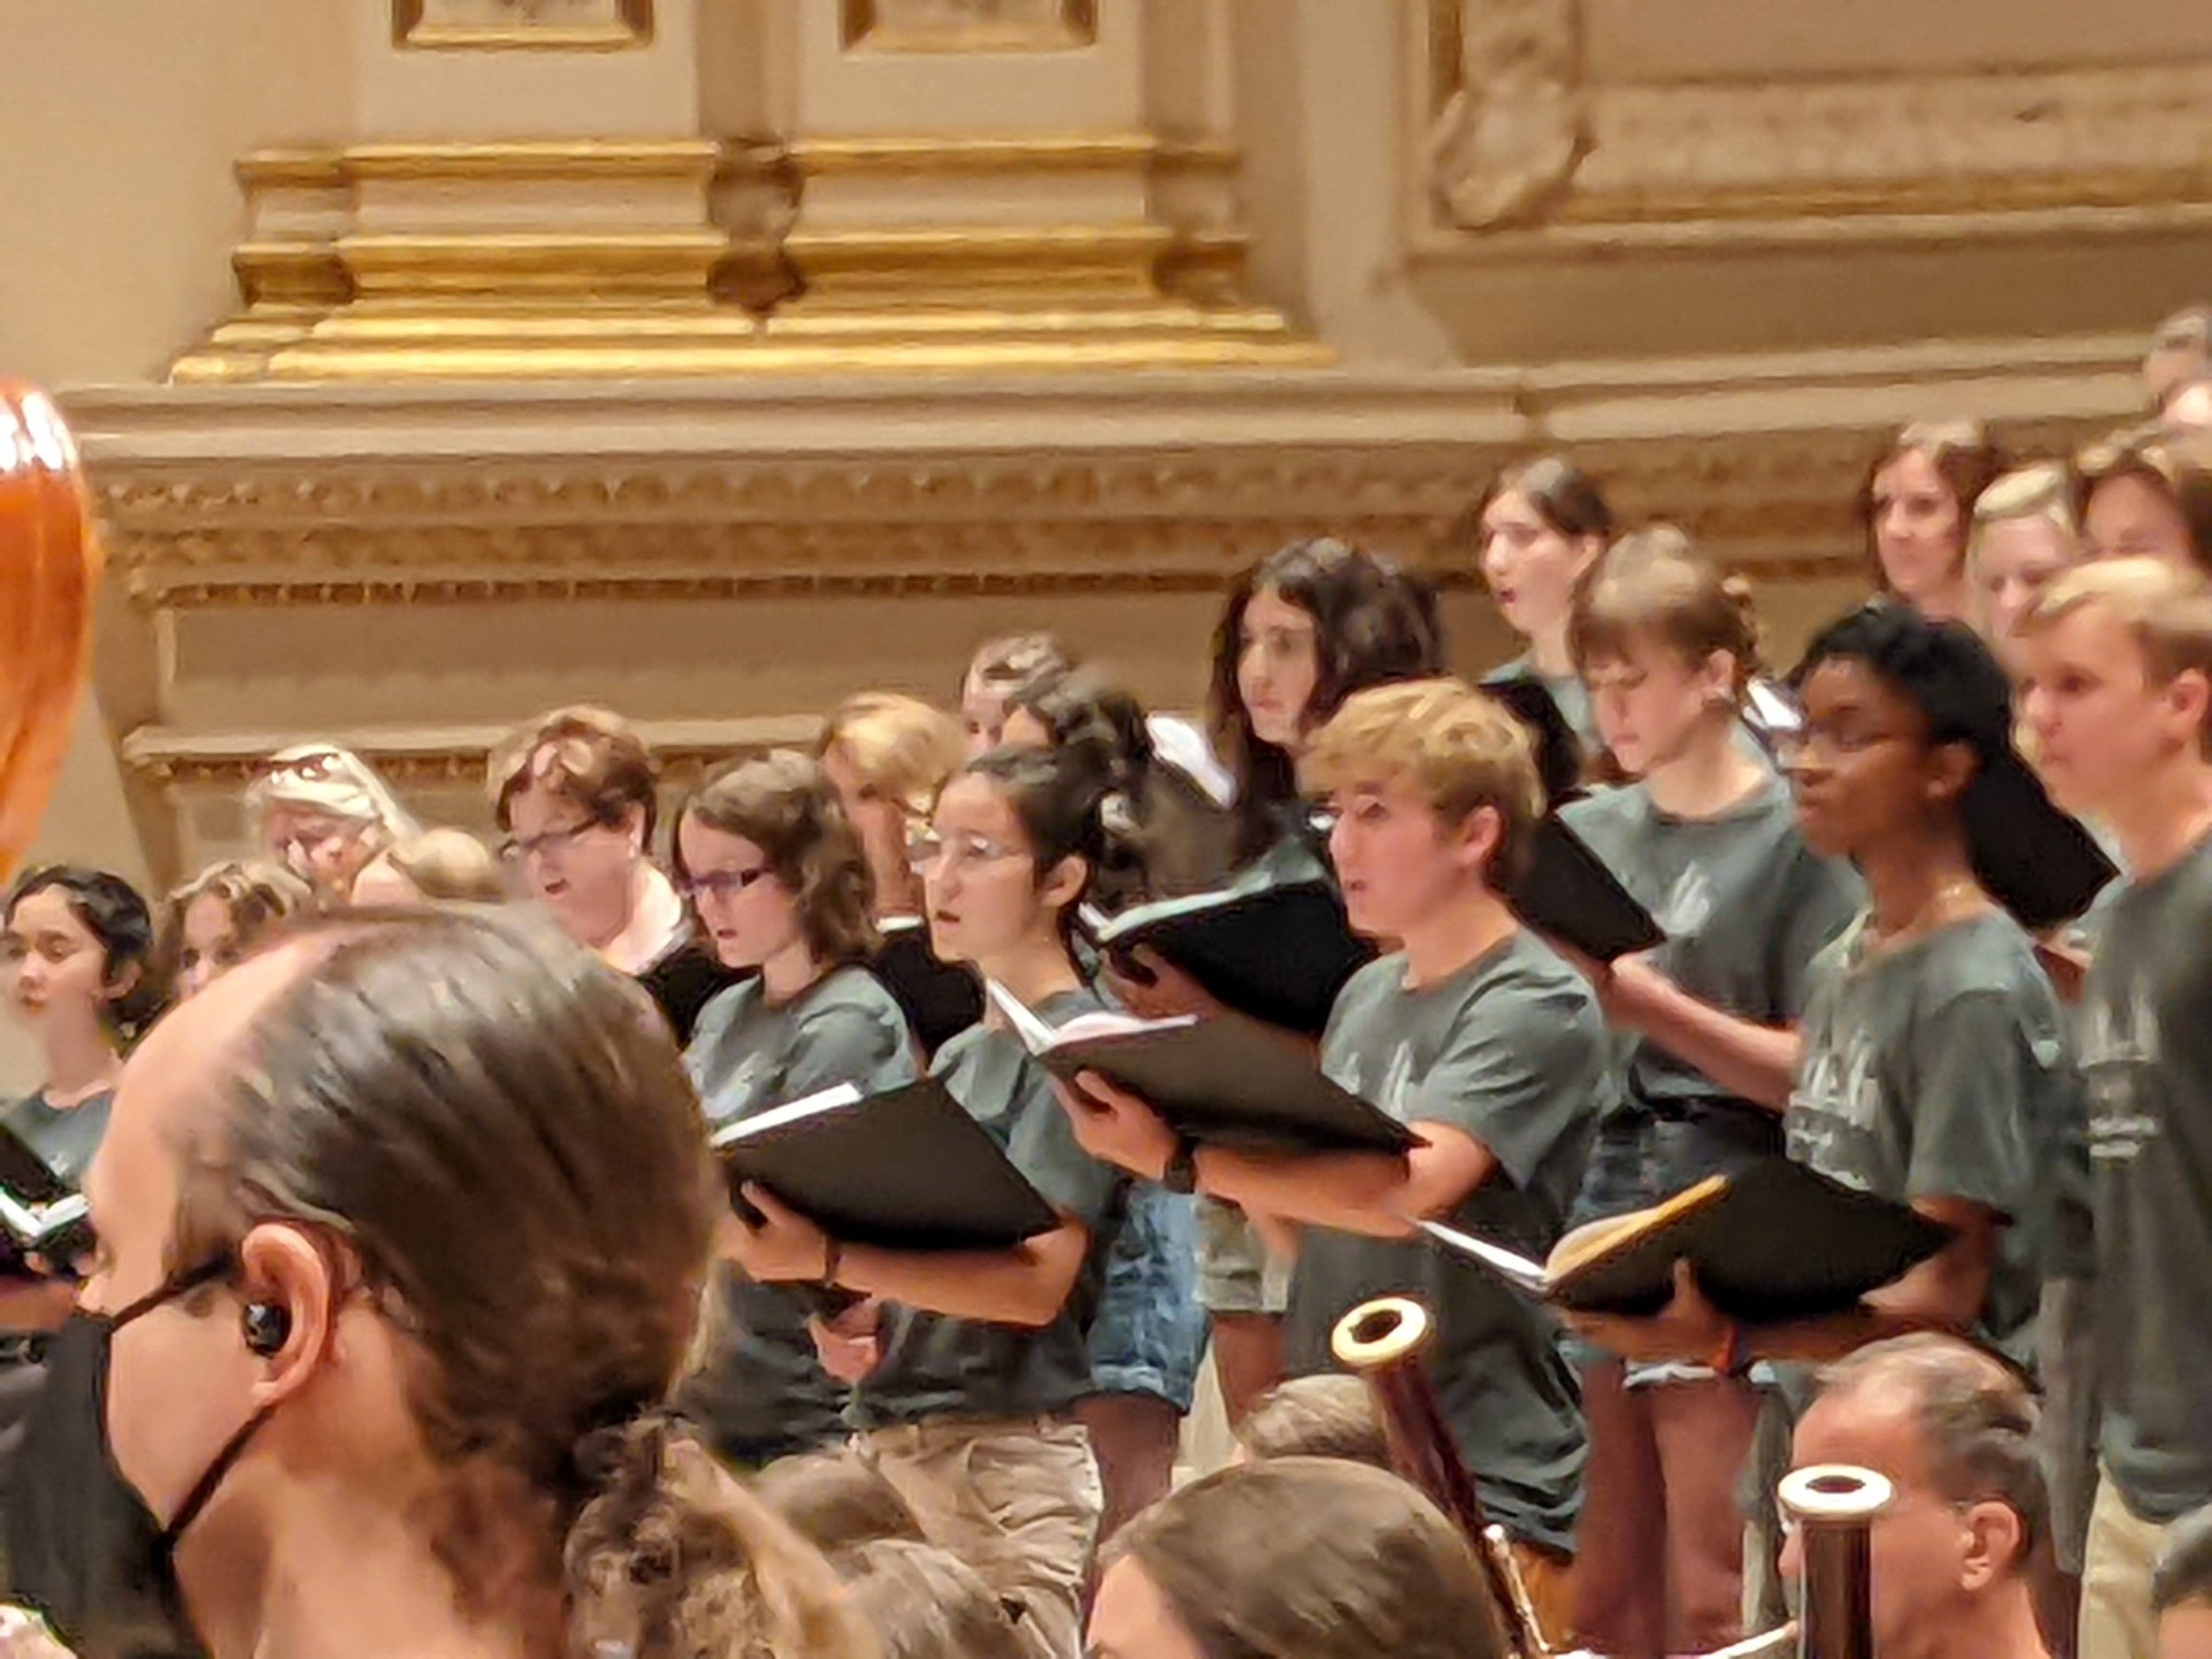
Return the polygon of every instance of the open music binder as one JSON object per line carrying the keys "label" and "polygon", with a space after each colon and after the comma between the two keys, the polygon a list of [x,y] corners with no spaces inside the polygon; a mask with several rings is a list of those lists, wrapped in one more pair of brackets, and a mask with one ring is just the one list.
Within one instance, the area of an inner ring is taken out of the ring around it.
{"label": "open music binder", "polygon": [[1349,977],[1375,955],[1374,947],[1351,930],[1340,896],[1329,880],[1316,879],[1262,887],[1230,887],[1134,906],[1110,919],[1087,907],[1080,920],[1098,949],[1125,963],[1138,947],[1148,948],[1187,973],[1224,1005],[1260,1022],[1312,1036],[1324,1031],[1333,1000]]}
{"label": "open music binder", "polygon": [[1945,1247],[1952,1231],[1905,1205],[1847,1187],[1789,1159],[1761,1159],[1735,1175],[1716,1175],[1651,1208],[1584,1225],[1565,1235],[1542,1263],[1439,1223],[1421,1223],[1425,1234],[1529,1293],[1575,1311],[1641,1317],[1657,1312],[1671,1299],[1674,1263],[1690,1261],[1704,1294],[1721,1312],[1743,1324],[1770,1324],[1847,1310],[1868,1292],[1893,1281]]}
{"label": "open music binder", "polygon": [[0,1126],[0,1274],[28,1271],[27,1256],[36,1255],[60,1263],[85,1252],[92,1244],[88,1201],[58,1175],[32,1148],[12,1131]]}
{"label": "open music binder", "polygon": [[763,1186],[842,1241],[913,1251],[1007,1250],[1060,1225],[1056,1211],[1012,1164],[990,1134],[937,1080],[929,1078],[869,1096],[852,1085],[839,1086],[718,1129],[710,1143],[724,1167],[732,1201],[741,1215],[750,1209],[740,1191],[747,1182]]}
{"label": "open music binder", "polygon": [[1359,1151],[1402,1153],[1421,1142],[1403,1123],[1333,1082],[1292,1044],[1234,1013],[1210,1019],[1146,1020],[1115,1012],[1082,1015],[1055,1029],[995,982],[986,991],[1023,1043],[1053,1075],[1070,1081],[1090,1070],[1146,1098],[1177,1132],[1203,1143],[1286,1152]]}

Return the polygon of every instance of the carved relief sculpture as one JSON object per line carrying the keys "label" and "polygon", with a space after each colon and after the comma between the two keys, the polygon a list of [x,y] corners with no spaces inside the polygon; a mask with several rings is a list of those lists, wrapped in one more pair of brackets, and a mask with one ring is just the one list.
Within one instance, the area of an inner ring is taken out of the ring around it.
{"label": "carved relief sculpture", "polygon": [[1445,12],[1436,20],[1440,37],[1457,36],[1457,75],[1432,129],[1429,143],[1431,191],[1440,219],[1463,230],[1481,230],[1535,219],[1563,194],[1590,146],[1589,109],[1582,75],[1579,0],[1437,0]]}
{"label": "carved relief sculpture", "polygon": [[652,0],[395,0],[393,10],[394,40],[403,47],[463,49],[531,48],[620,48],[649,42],[652,30]]}
{"label": "carved relief sculpture", "polygon": [[893,52],[951,52],[1061,50],[1094,44],[1097,31],[1097,0],[842,0],[842,41],[846,48]]}

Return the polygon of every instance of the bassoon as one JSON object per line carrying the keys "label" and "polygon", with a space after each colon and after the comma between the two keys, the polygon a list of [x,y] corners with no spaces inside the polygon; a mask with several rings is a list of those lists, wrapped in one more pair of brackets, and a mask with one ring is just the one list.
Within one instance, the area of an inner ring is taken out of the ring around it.
{"label": "bassoon", "polygon": [[1498,1642],[1512,1659],[1549,1659],[1552,1654],[1505,1532],[1489,1521],[1420,1358],[1433,1330],[1427,1310],[1410,1299],[1392,1297],[1371,1302],[1349,1311],[1333,1329],[1332,1348],[1339,1362],[1364,1379],[1376,1403],[1397,1471],[1428,1497],[1471,1541],[1492,1593]]}

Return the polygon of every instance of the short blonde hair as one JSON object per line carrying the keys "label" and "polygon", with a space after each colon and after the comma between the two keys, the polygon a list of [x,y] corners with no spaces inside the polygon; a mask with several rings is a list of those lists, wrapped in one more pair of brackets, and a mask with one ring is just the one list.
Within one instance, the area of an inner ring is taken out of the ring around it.
{"label": "short blonde hair", "polygon": [[2075,501],[2076,483],[2070,466],[2062,461],[2046,461],[2014,468],[1993,481],[1977,501],[1971,526],[1975,540],[1992,525],[2029,518],[2044,518],[2073,541],[2079,538],[2079,520]]}
{"label": "short blonde hair", "polygon": [[440,826],[397,842],[379,855],[431,902],[496,902],[509,896],[497,860],[477,837],[461,829]]}
{"label": "short blonde hair", "polygon": [[937,792],[966,759],[965,736],[958,721],[948,713],[916,697],[894,692],[864,692],[848,698],[828,716],[818,741],[816,755],[824,757],[833,749],[841,749],[864,785],[916,816],[925,816],[932,810]]}
{"label": "short blonde hair", "polygon": [[1494,887],[1507,888],[1525,870],[1533,829],[1544,812],[1544,797],[1528,730],[1502,704],[1455,678],[1436,678],[1387,685],[1356,693],[1313,736],[1300,767],[1301,784],[1310,793],[1328,793],[1363,784],[1404,781],[1442,818],[1455,825],[1485,806],[1498,812],[1501,833],[1488,876]]}
{"label": "short blonde hair", "polygon": [[2039,634],[2079,611],[2101,610],[2121,624],[2140,652],[2147,672],[2161,684],[2193,669],[2212,680],[2212,583],[2154,557],[2139,557],[2088,563],[2064,573],[2039,594],[2023,618],[2024,632]]}

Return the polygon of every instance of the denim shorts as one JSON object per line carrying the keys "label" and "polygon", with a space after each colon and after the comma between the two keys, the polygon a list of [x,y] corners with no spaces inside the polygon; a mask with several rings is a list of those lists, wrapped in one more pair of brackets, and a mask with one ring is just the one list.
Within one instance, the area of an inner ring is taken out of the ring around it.
{"label": "denim shorts", "polygon": [[1649,1207],[1716,1173],[1732,1173],[1782,1150],[1779,1118],[1752,1108],[1714,1107],[1667,1116],[1634,1107],[1614,1113],[1601,1123],[1569,1220],[1570,1227]]}
{"label": "denim shorts", "polygon": [[1088,1351],[1097,1393],[1154,1394],[1187,1413],[1192,1403],[1208,1324],[1197,1294],[1198,1224],[1194,1200],[1147,1182],[1132,1187],[1127,1213],[1109,1259],[1103,1288],[1088,1337]]}

